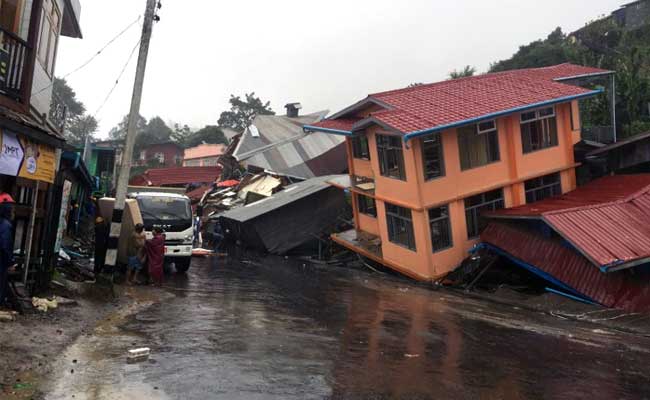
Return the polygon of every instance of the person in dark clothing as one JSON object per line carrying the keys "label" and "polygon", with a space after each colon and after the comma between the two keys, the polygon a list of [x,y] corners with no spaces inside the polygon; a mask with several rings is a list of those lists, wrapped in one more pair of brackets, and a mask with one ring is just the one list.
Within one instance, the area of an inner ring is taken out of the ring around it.
{"label": "person in dark clothing", "polygon": [[101,272],[104,266],[106,257],[109,234],[109,226],[102,217],[97,217],[95,221],[95,248],[94,269],[95,275]]}
{"label": "person in dark clothing", "polygon": [[79,206],[76,200],[72,200],[70,206],[68,213],[67,230],[68,236],[72,236],[76,235],[78,226],[79,210]]}
{"label": "person in dark clothing", "polygon": [[225,238],[224,233],[219,221],[217,219],[214,223],[213,230],[213,248],[215,253],[218,253],[222,243],[223,239]]}
{"label": "person in dark clothing", "polygon": [[14,202],[13,198],[9,195],[5,193],[0,193],[0,306],[4,305],[8,295],[8,275],[11,269],[16,267],[13,254],[13,227],[12,223],[14,215],[14,209],[13,211]]}

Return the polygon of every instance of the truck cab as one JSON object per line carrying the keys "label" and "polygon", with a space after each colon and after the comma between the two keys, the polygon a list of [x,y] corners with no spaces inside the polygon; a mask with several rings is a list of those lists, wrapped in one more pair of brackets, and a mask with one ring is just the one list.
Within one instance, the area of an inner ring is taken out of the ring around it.
{"label": "truck cab", "polygon": [[194,237],[194,224],[192,216],[190,199],[186,196],[174,193],[154,192],[136,192],[128,194],[128,198],[136,200],[141,214],[147,239],[151,239],[153,228],[157,227],[162,228],[165,233],[165,258],[167,262],[173,262],[177,271],[184,274],[190,267]]}

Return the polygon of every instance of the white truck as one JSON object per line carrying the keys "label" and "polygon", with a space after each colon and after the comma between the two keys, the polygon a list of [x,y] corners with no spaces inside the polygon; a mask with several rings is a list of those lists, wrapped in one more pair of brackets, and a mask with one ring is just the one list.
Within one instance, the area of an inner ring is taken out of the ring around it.
{"label": "white truck", "polygon": [[184,273],[190,268],[194,238],[194,225],[190,199],[186,196],[180,194],[150,191],[136,191],[128,194],[128,198],[136,200],[141,214],[147,238],[151,239],[153,227],[163,228],[166,237],[165,244],[165,256],[166,262],[173,262],[177,272]]}

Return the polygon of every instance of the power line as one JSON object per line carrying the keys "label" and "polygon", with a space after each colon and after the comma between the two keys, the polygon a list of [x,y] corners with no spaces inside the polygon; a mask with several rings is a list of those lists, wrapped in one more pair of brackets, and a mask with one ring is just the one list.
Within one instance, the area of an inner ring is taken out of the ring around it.
{"label": "power line", "polygon": [[127,60],[119,74],[114,84],[108,93],[106,97],[102,103],[97,109],[93,115],[93,117],[97,116],[106,104],[119,83],[120,80],[132,59],[135,52],[138,48],[142,40],[138,40],[138,41],[132,50]]}
{"label": "power line", "polygon": [[[114,37],[110,40],[91,57],[86,61],[78,67],[72,71],[62,76],[61,79],[64,79],[84,68],[89,64],[96,58],[107,48],[137,23],[141,20],[141,16],[137,16],[139,17],[128,25]],[[50,84],[32,94],[32,96],[37,95],[50,88],[54,85],[54,80]]]}

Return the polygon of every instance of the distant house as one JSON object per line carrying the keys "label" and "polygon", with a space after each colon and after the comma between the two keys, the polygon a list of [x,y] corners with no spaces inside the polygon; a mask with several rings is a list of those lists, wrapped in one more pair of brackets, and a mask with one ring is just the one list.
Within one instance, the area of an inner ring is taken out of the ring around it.
{"label": "distant house", "polygon": [[612,17],[618,25],[630,30],[638,28],[649,23],[650,23],[650,0],[640,0],[625,4],[620,8],[612,13]]}
{"label": "distant house", "polygon": [[194,166],[216,166],[219,157],[225,153],[227,148],[226,144],[203,144],[191,148],[185,149],[183,159],[183,166],[187,167]]}
{"label": "distant house", "polygon": [[346,155],[345,138],[320,132],[309,133],[303,132],[303,125],[309,125],[319,122],[327,115],[328,111],[319,112],[302,116],[298,114],[297,103],[287,104],[287,116],[278,116],[260,115],[255,118],[252,124],[243,134],[232,155],[247,167],[260,169],[304,179],[345,172],[348,168]]}
{"label": "distant house", "polygon": [[459,265],[478,242],[484,227],[481,213],[532,203],[576,189],[575,161],[573,147],[581,138],[579,100],[599,95],[603,90],[591,90],[573,84],[571,78],[612,75],[610,71],[568,64],[549,67],[509,71],[445,81],[373,94],[326,119],[304,129],[346,137],[350,168],[349,181],[333,184],[352,192],[355,229],[333,236],[337,243],[417,280],[433,280],[444,276]]}
{"label": "distant house", "polygon": [[141,150],[133,164],[137,166],[152,166],[169,168],[182,165],[183,157],[183,150],[181,146],[175,142],[169,141],[161,143],[151,144],[145,147]]}

